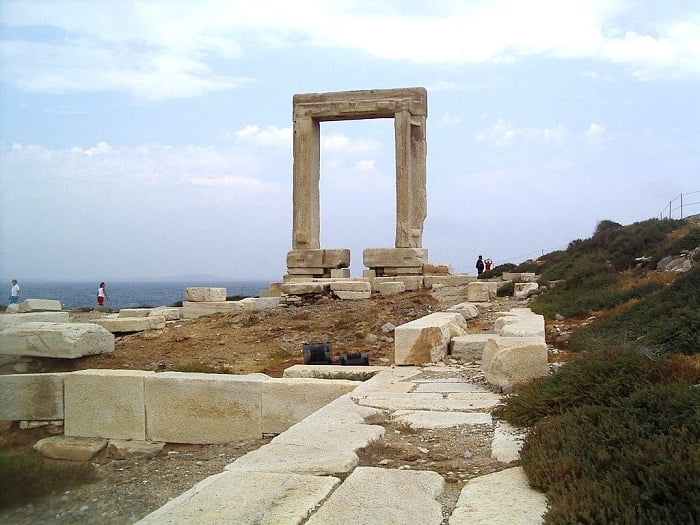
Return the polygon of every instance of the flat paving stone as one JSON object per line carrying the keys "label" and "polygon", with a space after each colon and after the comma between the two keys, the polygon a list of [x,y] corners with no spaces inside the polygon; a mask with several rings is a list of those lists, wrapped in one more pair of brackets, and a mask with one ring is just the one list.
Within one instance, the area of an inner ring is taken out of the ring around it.
{"label": "flat paving stone", "polygon": [[444,491],[444,479],[438,474],[431,471],[394,470],[371,467],[358,467],[308,521],[308,525],[376,525],[381,524],[404,525],[440,525],[442,521],[441,504],[435,499]]}
{"label": "flat paving stone", "polygon": [[496,425],[494,432],[494,437],[492,441],[492,450],[491,457],[500,462],[508,463],[520,459],[520,451],[523,445],[526,434],[526,432],[522,431],[503,421],[499,421]]}
{"label": "flat paving stone", "polygon": [[423,410],[446,411],[464,411],[486,409],[496,406],[500,401],[500,395],[491,393],[449,393],[445,399],[441,393],[391,393],[385,394],[379,393],[362,396],[356,396],[356,389],[351,396],[358,404],[388,410]]}
{"label": "flat paving stone", "polygon": [[475,412],[470,413],[458,412],[413,411],[409,410],[398,410],[392,414],[392,419],[398,422],[407,424],[412,428],[430,429],[449,428],[464,425],[491,425],[493,422],[491,414]]}
{"label": "flat paving stone", "polygon": [[491,391],[481,386],[470,383],[462,382],[428,382],[424,383],[418,383],[414,391],[417,392],[435,392],[439,393],[472,392],[489,392]]}
{"label": "flat paving stone", "polygon": [[225,472],[210,477],[200,482],[187,491],[137,522],[141,525],[156,524],[210,525],[221,524],[253,525],[294,524],[301,524],[318,504],[340,483],[339,479],[332,477],[306,476],[291,474],[283,474],[248,472]]}
{"label": "flat paving stone", "polygon": [[521,467],[516,467],[471,479],[461,491],[456,507],[449,519],[449,525],[535,525],[543,523],[542,515],[546,512],[547,506],[545,495],[531,488]]}

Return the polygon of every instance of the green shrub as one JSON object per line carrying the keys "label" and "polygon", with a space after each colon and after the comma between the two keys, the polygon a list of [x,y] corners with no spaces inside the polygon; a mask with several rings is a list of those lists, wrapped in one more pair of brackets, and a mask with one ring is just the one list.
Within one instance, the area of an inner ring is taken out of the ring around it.
{"label": "green shrub", "polygon": [[514,291],[515,283],[513,282],[508,282],[500,286],[497,290],[497,296],[499,297],[512,296],[514,295]]}
{"label": "green shrub", "polygon": [[700,380],[700,359],[677,355],[656,362],[632,350],[607,350],[582,354],[553,375],[522,387],[494,413],[516,425],[533,425],[521,452],[521,461],[532,486],[547,493],[549,509],[545,517],[545,523],[697,523],[700,497],[700,387],[695,386]]}
{"label": "green shrub", "polygon": [[619,344],[625,344],[635,348],[650,348],[662,353],[682,352],[688,354],[700,353],[700,268],[696,268],[678,278],[669,286],[654,294],[653,299],[639,302],[620,312],[581,328],[573,333],[570,340],[570,348],[577,350],[597,348]]}
{"label": "green shrub", "polygon": [[647,383],[646,374],[652,361],[641,353],[628,350],[611,350],[607,349],[595,352],[586,352],[563,367],[555,374],[530,382],[518,388],[516,396],[508,398],[505,404],[498,407],[493,411],[495,416],[520,426],[530,426],[545,418],[563,414],[568,410],[586,405],[607,405],[627,396],[641,383]]}
{"label": "green shrub", "polygon": [[96,479],[95,468],[89,463],[76,463],[65,461],[59,461],[46,459],[33,452],[13,453],[6,450],[0,450],[0,507],[7,507],[23,503],[48,494],[61,492],[71,487],[92,482]]}
{"label": "green shrub", "polygon": [[646,386],[634,392],[621,404],[612,408],[601,406],[582,406],[540,423],[526,441],[521,454],[522,464],[533,487],[547,492],[550,507],[545,523],[692,523],[697,516],[700,493],[700,420],[695,412],[700,409],[700,390],[682,382],[673,382]]}
{"label": "green shrub", "polygon": [[484,272],[477,277],[480,279],[488,279],[496,277],[500,277],[505,272],[510,272],[515,271],[516,265],[511,263],[506,263],[499,265],[486,272]]}

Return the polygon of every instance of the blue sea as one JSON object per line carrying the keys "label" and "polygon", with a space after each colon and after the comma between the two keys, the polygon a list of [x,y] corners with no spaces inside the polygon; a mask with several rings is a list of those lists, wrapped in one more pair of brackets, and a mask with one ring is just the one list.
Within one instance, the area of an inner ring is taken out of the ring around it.
{"label": "blue sea", "polygon": [[[185,288],[197,286],[227,288],[227,296],[257,297],[260,290],[267,288],[271,281],[250,281],[122,281],[106,282],[107,299],[105,307],[115,310],[145,306],[169,306],[184,299]],[[20,301],[29,298],[60,300],[63,310],[69,310],[88,307],[93,308],[97,306],[96,298],[99,282],[59,282],[37,281],[20,281]],[[10,288],[9,283],[5,295],[0,301],[1,304],[7,304]]]}

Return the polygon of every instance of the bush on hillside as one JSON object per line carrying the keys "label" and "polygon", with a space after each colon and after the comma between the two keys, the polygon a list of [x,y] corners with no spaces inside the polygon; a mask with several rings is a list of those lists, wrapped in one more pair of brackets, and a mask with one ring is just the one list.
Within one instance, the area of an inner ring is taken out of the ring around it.
{"label": "bush on hillside", "polygon": [[663,288],[661,283],[653,282],[627,289],[619,289],[620,276],[608,266],[600,266],[584,268],[546,293],[537,297],[532,306],[533,310],[537,313],[551,318],[558,313],[567,317],[575,316],[588,315],[593,312],[612,308],[631,300],[647,296]]}
{"label": "bush on hillside", "polygon": [[661,290],[649,300],[641,301],[618,313],[613,314],[575,331],[570,338],[570,348],[576,350],[594,349],[614,345],[626,345],[637,349],[642,348],[661,353],[680,353],[691,354],[700,353],[700,266],[678,278],[668,287]]}
{"label": "bush on hillside", "polygon": [[655,362],[637,352],[629,350],[607,350],[587,353],[569,363],[554,375],[523,386],[494,413],[516,425],[533,425],[521,453],[522,464],[533,487],[546,491],[550,506],[545,518],[545,523],[691,523],[697,516],[700,492],[700,388],[693,386],[700,381],[700,360],[684,356],[675,356]]}
{"label": "bush on hillside", "polygon": [[509,263],[506,263],[496,266],[487,272],[484,272],[477,278],[482,279],[487,279],[496,277],[500,277],[505,272],[510,272],[515,271],[516,265]]}

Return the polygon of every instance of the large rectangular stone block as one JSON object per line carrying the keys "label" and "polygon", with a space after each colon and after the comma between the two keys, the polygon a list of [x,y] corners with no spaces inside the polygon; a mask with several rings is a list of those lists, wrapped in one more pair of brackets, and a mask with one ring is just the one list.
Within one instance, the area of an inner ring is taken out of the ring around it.
{"label": "large rectangular stone block", "polygon": [[353,281],[336,281],[330,283],[330,289],[335,292],[340,291],[367,292],[371,292],[371,285],[369,281],[359,280]]}
{"label": "large rectangular stone block", "polygon": [[282,293],[290,295],[299,295],[308,294],[323,293],[330,289],[330,282],[299,281],[301,282],[292,282],[284,283],[281,288]]}
{"label": "large rectangular stone block", "polygon": [[237,302],[243,307],[244,311],[259,311],[274,308],[278,306],[280,302],[280,296],[275,296],[273,297],[264,297],[253,298],[251,297],[242,299]]}
{"label": "large rectangular stone block", "polygon": [[417,365],[440,361],[446,356],[450,339],[450,329],[447,321],[438,322],[434,320],[428,320],[421,318],[399,326],[395,330],[395,348],[394,363],[400,365]]}
{"label": "large rectangular stone block", "polygon": [[488,340],[498,336],[494,334],[476,333],[474,334],[467,334],[452,338],[450,342],[450,352],[453,357],[466,360],[481,360]]}
{"label": "large rectangular stone block", "polygon": [[262,383],[262,432],[266,434],[271,433],[280,434],[309,415],[338,397],[350,392],[359,385],[360,381],[301,378],[272,378]]}
{"label": "large rectangular stone block", "polygon": [[28,298],[19,303],[18,309],[19,313],[46,311],[61,311],[62,309],[60,301],[48,299],[38,299]]}
{"label": "large rectangular stone block", "polygon": [[287,268],[320,268],[329,269],[348,268],[350,264],[350,250],[346,249],[303,249],[299,250],[292,250],[287,253]]}
{"label": "large rectangular stone block", "polygon": [[146,317],[148,317],[152,309],[150,308],[126,308],[119,310],[118,315],[119,318]]}
{"label": "large rectangular stone block", "polygon": [[548,363],[547,346],[543,339],[524,337],[501,337],[488,340],[483,354],[481,366],[487,381],[495,386],[507,387],[527,382],[534,378],[546,376],[549,372]]}
{"label": "large rectangular stone block", "polygon": [[16,313],[6,313],[0,316],[0,331],[10,326],[28,322],[41,322],[62,323],[66,323],[70,322],[69,312],[66,311],[54,312],[40,312]]}
{"label": "large rectangular stone block", "polygon": [[58,323],[30,322],[8,327],[0,332],[0,354],[11,355],[63,358],[77,358],[82,356],[99,354],[113,351],[115,342],[112,334],[102,327],[92,323]]}
{"label": "large rectangular stone block", "polygon": [[390,282],[382,282],[378,283],[377,289],[380,295],[391,295],[405,292],[406,288],[405,283],[398,281],[392,281]]}
{"label": "large rectangular stone block", "polygon": [[378,289],[378,285],[383,282],[403,282],[405,286],[405,291],[415,291],[423,288],[423,276],[396,276],[392,277],[377,277],[372,280],[372,285],[373,289]]}
{"label": "large rectangular stone block", "polygon": [[0,420],[12,421],[29,420],[59,420],[64,418],[63,391],[63,373],[48,373],[46,374],[22,374],[0,375]]}
{"label": "large rectangular stone block", "polygon": [[241,375],[165,372],[156,374],[145,379],[145,389],[147,424],[147,440],[180,443],[225,443],[238,440],[257,439],[262,437],[262,384],[270,378],[262,374]]}
{"label": "large rectangular stone block", "polygon": [[154,376],[156,372],[136,370],[101,370],[93,369],[69,373],[64,375],[64,409],[65,415],[64,432],[66,436],[98,437],[120,439],[146,440],[146,421],[144,387],[144,382],[147,377]]}
{"label": "large rectangular stone block", "polygon": [[137,332],[141,331],[161,329],[165,328],[165,318],[162,316],[150,316],[148,317],[120,317],[114,318],[106,317],[93,320],[93,323],[100,325],[111,333],[116,333]]}
{"label": "large rectangular stone block", "polygon": [[386,267],[421,267],[428,262],[428,250],[423,248],[368,248],[363,251],[363,262],[365,266],[369,268]]}
{"label": "large rectangular stone block", "polygon": [[238,301],[203,302],[195,302],[185,301],[183,304],[182,317],[185,319],[192,319],[208,315],[220,313],[239,313],[244,311],[244,306]]}
{"label": "large rectangular stone block", "polygon": [[428,275],[424,276],[424,283],[426,287],[433,287],[434,285],[453,286],[451,287],[460,286],[465,286],[472,282],[476,281],[476,277],[462,274],[456,275],[446,275],[442,276],[436,275]]}
{"label": "large rectangular stone block", "polygon": [[219,302],[226,301],[226,296],[227,292],[226,288],[216,287],[185,287],[185,300],[191,302]]}
{"label": "large rectangular stone block", "polygon": [[478,281],[468,283],[467,288],[467,299],[471,302],[489,302],[491,299],[496,297],[498,283],[494,282]]}

